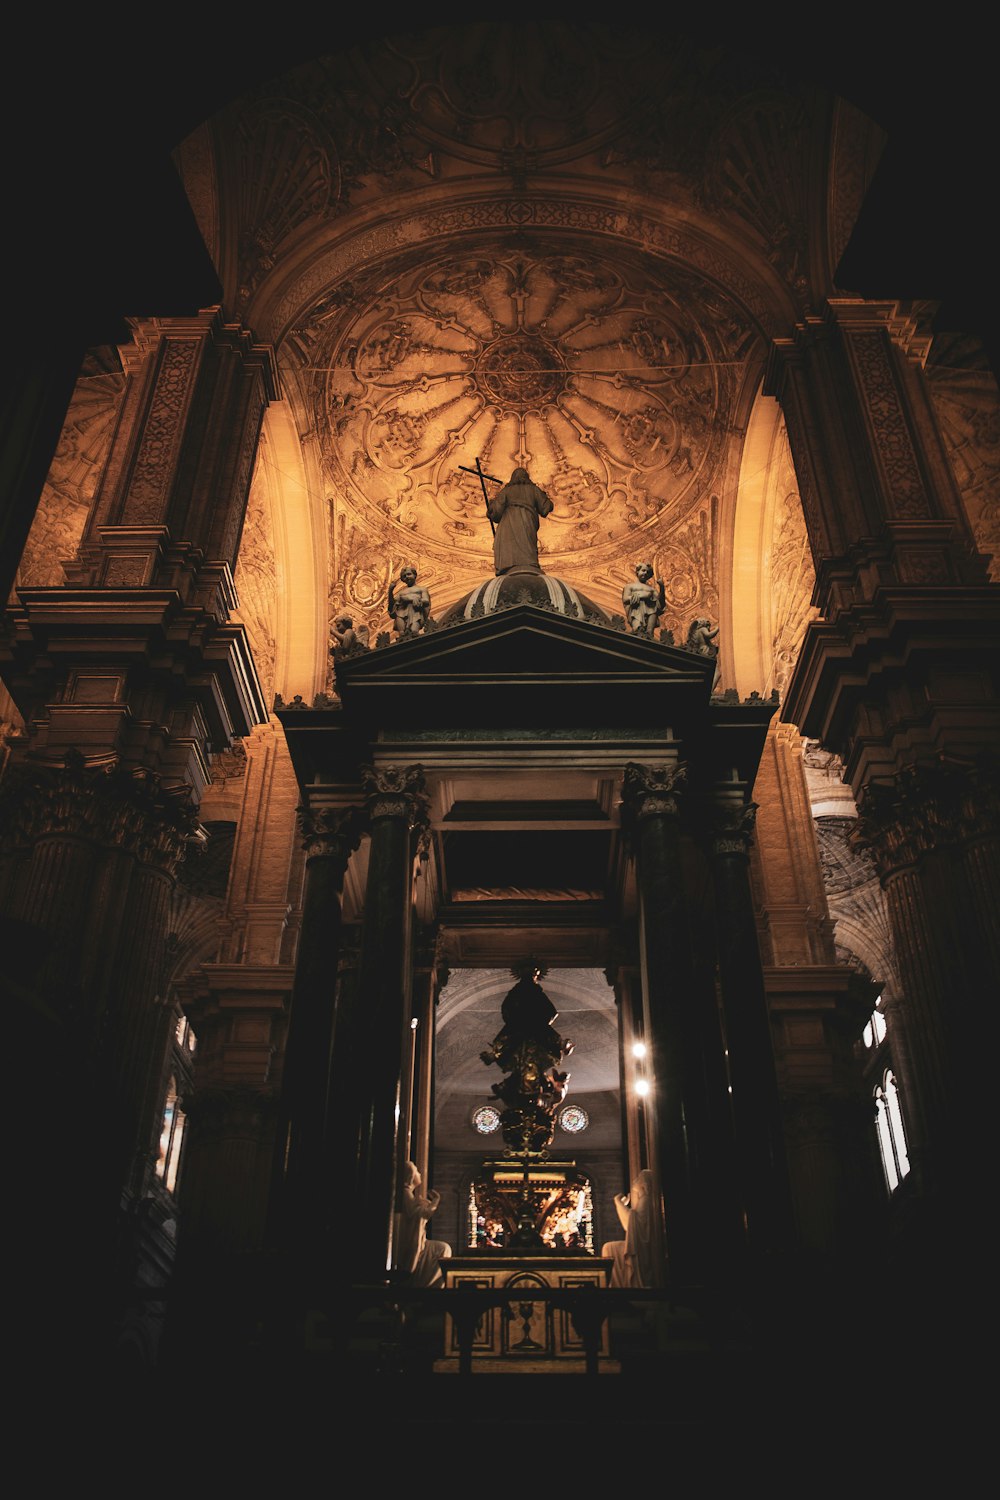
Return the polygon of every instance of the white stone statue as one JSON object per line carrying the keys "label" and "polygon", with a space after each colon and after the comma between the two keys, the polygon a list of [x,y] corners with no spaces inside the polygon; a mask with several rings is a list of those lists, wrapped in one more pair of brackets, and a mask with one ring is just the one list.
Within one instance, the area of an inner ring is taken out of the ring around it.
{"label": "white stone statue", "polygon": [[716,666],[713,681],[713,692],[718,685],[721,674],[718,660],[719,650],[717,643],[719,627],[712,628],[710,619],[702,617],[692,620],[689,627],[686,646],[689,651],[715,660]]}
{"label": "white stone statue", "polygon": [[659,1283],[656,1249],[656,1194],[651,1171],[643,1168],[633,1181],[628,1195],[616,1194],[614,1200],[620,1223],[625,1232],[625,1239],[605,1243],[601,1249],[601,1256],[612,1260],[611,1283],[612,1287],[651,1288]]}
{"label": "white stone statue", "polygon": [[422,1177],[413,1161],[405,1163],[399,1198],[399,1206],[395,1221],[394,1263],[397,1269],[408,1274],[411,1286],[428,1287],[440,1284],[443,1279],[440,1262],[452,1256],[452,1248],[447,1242],[427,1238],[427,1223],[440,1205],[440,1194],[432,1189],[425,1195],[421,1193]]}
{"label": "white stone statue", "polygon": [[622,601],[629,628],[633,633],[653,639],[660,615],[665,610],[665,587],[662,579],[653,584],[653,566],[648,562],[641,562],[635,566],[635,581],[626,584],[622,593]]}
{"label": "white stone statue", "polygon": [[487,512],[495,527],[494,544],[495,573],[499,576],[514,569],[539,573],[537,535],[539,518],[548,516],[555,507],[547,494],[532,482],[526,470],[519,467],[514,470],[510,479],[488,503]]}
{"label": "white stone statue", "polygon": [[714,657],[718,656],[718,647],[715,643],[719,633],[718,627],[712,629],[709,618],[697,618],[692,620],[689,627],[686,645],[688,650],[702,655]]}
{"label": "white stone statue", "polygon": [[417,585],[417,570],[411,565],[404,565],[400,572],[399,579],[403,586],[398,593],[396,583],[390,584],[388,596],[388,613],[393,620],[395,632],[404,637],[419,635],[424,629],[430,614],[431,596],[426,588]]}

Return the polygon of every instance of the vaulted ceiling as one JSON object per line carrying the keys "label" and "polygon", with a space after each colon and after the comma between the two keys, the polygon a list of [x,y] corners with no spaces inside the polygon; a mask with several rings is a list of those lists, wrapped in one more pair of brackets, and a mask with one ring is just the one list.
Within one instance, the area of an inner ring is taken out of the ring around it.
{"label": "vaulted ceiling", "polygon": [[[531,21],[440,28],[389,38],[315,60],[253,89],[191,135],[176,153],[184,184],[223,283],[223,306],[276,345],[290,445],[274,436],[255,495],[270,519],[250,520],[249,535],[287,525],[303,493],[312,512],[307,548],[292,565],[298,589],[325,573],[324,616],[345,609],[374,632],[386,628],[385,594],[402,563],[413,562],[438,614],[492,571],[489,528],[475,460],[497,481],[524,464],[556,504],[540,535],[541,562],[614,613],[637,561],[649,560],[666,585],[665,625],[681,638],[696,614],[732,622],[733,533],[741,487],[763,511],[777,464],[795,492],[776,409],[767,460],[741,479],[747,429],[758,400],[770,334],[789,329],[834,290],[833,275],[881,147],[882,134],[855,109],[780,72],[658,31]],[[316,640],[275,667],[277,679],[304,693],[321,689],[323,651]],[[786,629],[769,618],[744,690],[775,686],[775,639]],[[247,614],[263,618],[261,556],[282,550],[262,536],[257,564],[248,550],[241,592]],[[811,583],[800,538],[793,580],[778,590],[800,630]],[[736,614],[759,608],[757,585]],[[269,633],[288,642],[287,620]]]}
{"label": "vaulted ceiling", "polygon": [[[778,23],[747,41],[711,26],[633,28],[555,20],[436,25],[391,37],[362,20],[305,38],[272,30],[268,47],[220,39],[215,63],[210,25],[197,48],[171,29],[143,63],[163,84],[112,98],[94,90],[73,114],[74,169],[57,194],[70,235],[68,312],[81,319],[105,295],[134,316],[170,314],[196,294],[176,204],[161,192],[154,160],[168,145],[215,272],[224,317],[243,319],[277,350],[284,399],[269,413],[241,552],[239,595],[267,689],[308,695],[328,686],[327,622],[341,608],[382,630],[388,581],[413,560],[439,613],[492,570],[479,480],[463,470],[477,458],[499,479],[525,461],[556,503],[541,535],[542,562],[612,611],[636,561],[649,559],[666,584],[666,626],[682,633],[695,613],[720,620],[724,676],[744,691],[783,685],[807,611],[812,570],[780,415],[759,393],[769,341],[836,294],[935,295],[933,259],[949,237],[926,211],[911,242],[923,255],[891,285],[859,250],[855,223],[872,221],[870,187],[900,174],[900,150],[917,141],[924,193],[944,168],[957,195],[971,158],[949,151],[946,89],[931,58],[922,109],[833,38],[808,67]],[[19,580],[59,582],[58,560],[73,554],[122,380],[110,361],[92,362],[80,382]],[[965,369],[960,395],[939,381],[963,449],[970,507],[982,509],[988,472]],[[53,122],[73,110],[74,82],[94,75],[85,39],[64,76],[50,54],[44,104]],[[841,70],[848,99],[882,102],[881,121],[904,127],[881,159],[884,131],[830,87]],[[54,205],[37,168],[29,199],[43,228]],[[43,235],[25,287],[44,270],[58,237]],[[121,37],[102,43],[105,63],[127,50]]]}

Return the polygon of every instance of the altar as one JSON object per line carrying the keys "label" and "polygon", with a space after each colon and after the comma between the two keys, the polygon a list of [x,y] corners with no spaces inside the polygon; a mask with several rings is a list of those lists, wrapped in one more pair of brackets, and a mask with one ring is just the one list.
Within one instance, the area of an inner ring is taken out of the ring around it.
{"label": "altar", "polygon": [[[618,1364],[610,1359],[607,1321],[592,1292],[610,1286],[611,1259],[572,1253],[519,1254],[479,1252],[447,1260],[443,1265],[447,1309],[444,1324],[444,1354],[434,1365],[435,1373],[458,1373],[462,1367],[493,1373],[582,1373],[596,1365],[600,1373],[618,1373]],[[462,1295],[469,1296],[469,1307],[462,1308]]]}

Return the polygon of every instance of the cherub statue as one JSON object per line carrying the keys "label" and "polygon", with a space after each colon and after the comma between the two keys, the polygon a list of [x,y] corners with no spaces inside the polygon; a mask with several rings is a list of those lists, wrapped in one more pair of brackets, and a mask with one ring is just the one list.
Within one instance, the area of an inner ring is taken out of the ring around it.
{"label": "cherub statue", "polygon": [[718,646],[714,644],[719,632],[719,628],[712,629],[710,620],[706,618],[698,618],[691,621],[688,632],[686,644],[687,649],[698,654],[714,657],[718,655]]}
{"label": "cherub statue", "polygon": [[713,691],[717,687],[720,677],[716,639],[719,634],[719,628],[712,628],[709,618],[696,618],[690,622],[686,644],[686,649],[694,653],[713,659],[716,663],[716,667],[713,682]]}
{"label": "cherub statue", "polygon": [[431,598],[426,588],[417,585],[417,569],[408,564],[400,570],[399,581],[404,585],[397,594],[395,583],[390,584],[388,595],[388,612],[394,623],[395,632],[404,638],[422,633],[430,616]]}
{"label": "cherub statue", "polygon": [[622,600],[629,627],[632,633],[653,639],[659,617],[665,611],[665,590],[662,578],[653,584],[653,566],[648,562],[641,562],[635,566],[636,581],[627,583],[623,589]]}
{"label": "cherub statue", "polygon": [[360,625],[355,629],[352,617],[346,613],[338,616],[333,622],[333,638],[330,650],[335,660],[356,654],[369,649],[369,633],[367,625]]}

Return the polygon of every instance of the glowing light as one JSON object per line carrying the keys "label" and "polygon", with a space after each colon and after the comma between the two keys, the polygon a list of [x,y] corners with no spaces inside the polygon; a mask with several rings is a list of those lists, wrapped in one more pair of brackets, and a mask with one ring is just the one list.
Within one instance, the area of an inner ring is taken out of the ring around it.
{"label": "glowing light", "polygon": [[418,1027],[418,1018],[415,1017],[410,1020],[410,1027],[411,1031],[415,1031]]}
{"label": "glowing light", "polygon": [[637,1059],[645,1058],[647,1052],[647,1048],[644,1042],[638,1041],[633,1044],[632,1051],[633,1056]]}
{"label": "glowing light", "polygon": [[638,1095],[645,1097],[650,1093],[650,1085],[647,1079],[640,1079],[636,1081],[635,1088]]}

